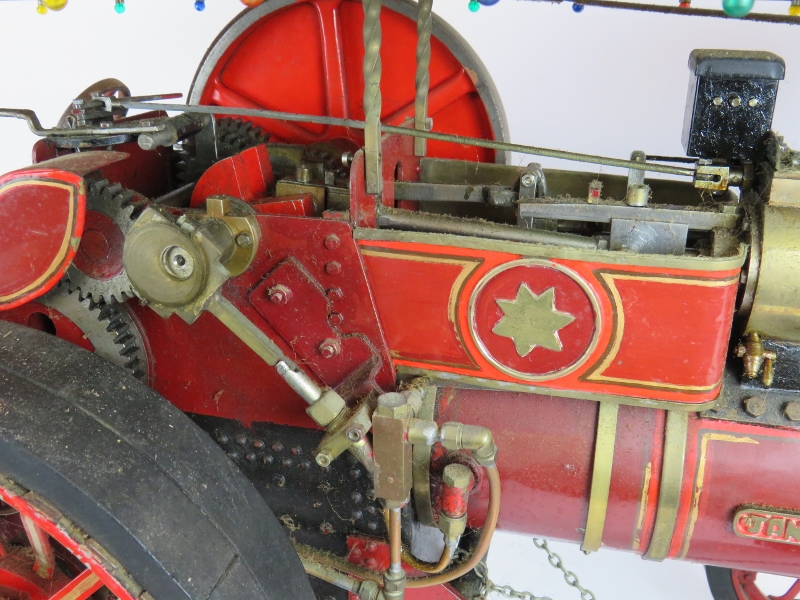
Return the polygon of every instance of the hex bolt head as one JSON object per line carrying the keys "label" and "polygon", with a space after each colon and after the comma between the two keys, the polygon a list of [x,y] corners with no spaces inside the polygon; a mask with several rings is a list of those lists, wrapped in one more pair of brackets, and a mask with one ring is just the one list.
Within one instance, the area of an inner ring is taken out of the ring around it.
{"label": "hex bolt head", "polygon": [[291,300],[291,291],[288,287],[279,284],[270,288],[267,292],[267,296],[272,303],[278,305],[285,305]]}
{"label": "hex bolt head", "polygon": [[536,182],[536,179],[534,175],[530,173],[526,173],[521,176],[520,182],[522,187],[529,188],[534,186]]}
{"label": "hex bolt head", "polygon": [[361,440],[363,436],[362,431],[358,428],[354,428],[347,429],[346,435],[348,439],[352,442],[357,442]]}
{"label": "hex bolt head", "polygon": [[328,315],[328,321],[331,326],[336,327],[343,325],[344,316],[337,312],[333,312]]}
{"label": "hex bolt head", "polygon": [[324,452],[320,452],[320,453],[316,455],[315,460],[317,464],[321,467],[326,467],[330,465],[331,459],[330,455]]}
{"label": "hex bolt head", "polygon": [[800,421],[800,402],[796,401],[792,401],[787,403],[784,408],[784,412],[788,420],[793,421]]}
{"label": "hex bolt head", "polygon": [[767,406],[765,398],[751,397],[744,400],[743,405],[745,412],[751,416],[756,417],[762,416],[766,411]]}
{"label": "hex bolt head", "polygon": [[473,480],[473,475],[471,470],[465,465],[457,463],[451,463],[446,466],[443,472],[443,482],[448,486],[461,489],[465,489],[469,487]]}
{"label": "hex bolt head", "polygon": [[325,272],[329,275],[333,276],[337,276],[341,273],[342,269],[341,264],[335,261],[331,261],[325,265]]}
{"label": "hex bolt head", "polygon": [[741,105],[741,99],[738,95],[734,94],[729,98],[729,102],[732,107],[737,108]]}
{"label": "hex bolt head", "polygon": [[327,359],[333,358],[337,356],[341,353],[341,347],[338,341],[334,339],[330,338],[325,340],[321,343],[319,347],[319,351],[322,356]]}
{"label": "hex bolt head", "polygon": [[720,97],[715,97],[712,102],[715,106],[719,106],[723,103],[723,99]]}
{"label": "hex bolt head", "polygon": [[340,288],[334,287],[327,290],[326,294],[329,300],[335,301],[340,300],[344,298],[344,291]]}
{"label": "hex bolt head", "polygon": [[758,106],[759,102],[757,98],[751,98],[748,102],[748,104],[749,106],[754,108],[754,107]]}
{"label": "hex bolt head", "polygon": [[327,236],[324,240],[324,247],[329,250],[335,250],[339,248],[341,243],[339,237],[333,234]]}
{"label": "hex bolt head", "polygon": [[246,248],[251,248],[253,245],[253,240],[250,234],[245,232],[242,232],[237,235],[235,239],[236,243],[239,247]]}

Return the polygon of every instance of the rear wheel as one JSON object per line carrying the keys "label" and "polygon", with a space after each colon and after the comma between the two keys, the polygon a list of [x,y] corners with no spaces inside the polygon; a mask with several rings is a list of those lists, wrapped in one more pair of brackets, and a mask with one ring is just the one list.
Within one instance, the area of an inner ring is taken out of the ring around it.
{"label": "rear wheel", "polygon": [[97,356],[53,336],[11,323],[0,322],[0,501],[0,597],[12,600],[151,599],[160,600],[234,600],[314,598],[307,578],[282,528],[258,493],[210,438],[172,405],[131,376]]}
{"label": "rear wheel", "polygon": [[715,600],[793,600],[800,597],[800,580],[795,580],[791,578],[768,575],[761,575],[760,581],[758,572],[706,566],[706,572],[711,592]]}

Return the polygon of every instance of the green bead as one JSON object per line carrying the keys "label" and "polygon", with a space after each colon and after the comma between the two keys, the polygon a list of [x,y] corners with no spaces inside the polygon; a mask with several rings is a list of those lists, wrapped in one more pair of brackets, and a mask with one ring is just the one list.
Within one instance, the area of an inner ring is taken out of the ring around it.
{"label": "green bead", "polygon": [[738,18],[746,16],[753,8],[754,4],[754,0],[723,0],[722,4],[723,10],[728,16]]}
{"label": "green bead", "polygon": [[471,12],[476,12],[478,11],[480,7],[480,3],[476,0],[471,0],[469,3],[468,7]]}
{"label": "green bead", "polygon": [[125,12],[126,8],[124,3],[118,2],[115,5],[115,11],[119,14],[121,14]]}

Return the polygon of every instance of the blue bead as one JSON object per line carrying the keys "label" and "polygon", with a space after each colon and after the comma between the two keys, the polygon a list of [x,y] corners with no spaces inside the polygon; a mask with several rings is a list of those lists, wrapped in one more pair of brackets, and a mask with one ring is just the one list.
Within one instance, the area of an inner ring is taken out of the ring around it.
{"label": "blue bead", "polygon": [[468,7],[469,11],[473,12],[477,12],[480,8],[480,3],[476,0],[470,0]]}
{"label": "blue bead", "polygon": [[478,2],[484,6],[491,6],[496,4],[500,1],[498,0],[478,0]]}
{"label": "blue bead", "polygon": [[583,11],[585,7],[583,4],[575,3],[574,4],[573,2],[572,9],[575,13],[579,13]]}
{"label": "blue bead", "polygon": [[202,11],[206,8],[204,0],[196,0],[194,6],[197,11]]}
{"label": "blue bead", "polygon": [[125,12],[126,8],[123,0],[121,3],[119,0],[115,3],[115,10],[118,14],[122,14]]}

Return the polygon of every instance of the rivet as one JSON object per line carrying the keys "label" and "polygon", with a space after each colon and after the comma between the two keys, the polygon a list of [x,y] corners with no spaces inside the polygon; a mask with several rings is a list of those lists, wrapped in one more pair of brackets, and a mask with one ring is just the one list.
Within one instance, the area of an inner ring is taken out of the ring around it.
{"label": "rivet", "polygon": [[375,542],[368,542],[365,547],[366,551],[371,553],[376,551],[377,550],[377,546]]}
{"label": "rivet", "polygon": [[758,106],[759,102],[757,98],[752,98],[748,101],[748,105],[751,107],[755,107]]}
{"label": "rivet", "polygon": [[255,461],[257,457],[256,454],[251,452],[251,453],[246,454],[245,459],[250,462],[251,462]]}
{"label": "rivet", "polygon": [[349,471],[349,475],[351,479],[356,479],[360,478],[362,472],[358,469],[353,469]]}
{"label": "rivet", "polygon": [[222,434],[217,437],[218,444],[226,444],[229,442],[229,438],[226,435]]}
{"label": "rivet", "polygon": [[265,455],[263,459],[263,462],[265,465],[269,465],[273,464],[274,460],[274,458],[270,455]]}
{"label": "rivet", "polygon": [[351,514],[352,519],[354,520],[358,520],[362,518],[363,517],[363,513],[359,510],[354,510]]}
{"label": "rivet", "polygon": [[239,453],[235,451],[232,451],[227,453],[227,455],[233,460],[238,460],[240,455],[239,454]]}
{"label": "rivet", "polygon": [[327,290],[326,294],[329,300],[335,301],[343,299],[344,294],[341,288],[335,287]]}
{"label": "rivet", "polygon": [[340,246],[340,239],[335,234],[331,234],[325,238],[324,243],[325,248],[329,250],[337,250]]}
{"label": "rivet", "polygon": [[741,104],[741,99],[738,95],[734,94],[729,98],[729,102],[732,107],[736,108],[740,106]]}
{"label": "rivet", "polygon": [[375,507],[371,505],[367,507],[366,510],[368,514],[373,515],[377,512]]}
{"label": "rivet", "polygon": [[330,523],[326,522],[322,522],[319,528],[322,533],[327,535],[332,533],[335,531],[333,526]]}
{"label": "rivet", "polygon": [[376,559],[370,557],[365,560],[364,563],[365,566],[370,569],[374,569],[376,568],[378,563]]}
{"label": "rivet", "polygon": [[331,261],[325,265],[325,272],[329,275],[336,276],[340,274],[342,270],[341,264],[335,261]]}
{"label": "rivet", "polygon": [[328,321],[331,326],[336,327],[343,325],[344,318],[341,314],[336,312],[333,312],[328,315]]}
{"label": "rivet", "polygon": [[723,99],[720,97],[715,97],[712,102],[715,106],[719,106],[723,103]]}
{"label": "rivet", "polygon": [[288,457],[282,459],[281,464],[282,466],[286,467],[290,467],[293,463],[292,459]]}
{"label": "rivet", "polygon": [[275,442],[272,446],[272,450],[275,452],[282,452],[284,448],[284,446],[279,442]]}
{"label": "rivet", "polygon": [[262,449],[265,447],[265,443],[261,440],[256,440],[253,442],[253,446],[257,449]]}
{"label": "rivet", "polygon": [[236,438],[236,443],[241,446],[243,446],[247,444],[247,438],[244,436],[240,436]]}
{"label": "rivet", "polygon": [[363,500],[363,496],[358,492],[353,492],[351,495],[351,500],[355,503],[359,503]]}
{"label": "rivet", "polygon": [[311,462],[307,460],[304,460],[300,462],[298,466],[303,470],[308,470],[311,466]]}
{"label": "rivet", "polygon": [[376,522],[372,521],[371,521],[367,524],[367,528],[371,531],[377,531],[378,527],[378,525]]}
{"label": "rivet", "polygon": [[276,474],[272,479],[273,483],[279,487],[283,487],[284,486],[286,481],[285,479],[286,478],[281,475]]}
{"label": "rivet", "polygon": [[353,547],[351,551],[350,552],[350,556],[356,558],[360,557],[362,555],[362,551],[357,547]]}
{"label": "rivet", "polygon": [[253,245],[253,240],[250,234],[245,232],[241,232],[236,236],[235,240],[237,245],[243,248],[251,248]]}
{"label": "rivet", "polygon": [[296,456],[301,454],[302,452],[302,447],[298,446],[295,446],[291,448],[291,453]]}

